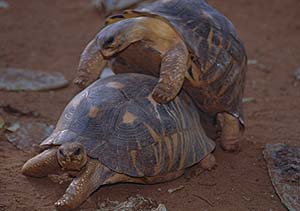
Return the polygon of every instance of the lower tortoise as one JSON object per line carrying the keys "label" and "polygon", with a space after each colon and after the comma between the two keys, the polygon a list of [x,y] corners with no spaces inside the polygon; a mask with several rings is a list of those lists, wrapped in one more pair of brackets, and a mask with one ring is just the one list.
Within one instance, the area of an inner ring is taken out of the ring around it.
{"label": "lower tortoise", "polygon": [[61,170],[70,171],[77,171],[79,175],[71,183],[62,197],[55,204],[58,210],[71,210],[76,208],[86,200],[90,194],[103,185],[121,182],[127,182],[149,184],[162,182],[174,179],[182,175],[185,169],[199,162],[204,169],[211,169],[215,164],[215,158],[211,153],[215,147],[215,143],[207,137],[200,123],[200,117],[196,107],[187,94],[183,92],[168,104],[158,104],[152,98],[151,93],[158,80],[155,77],[132,73],[130,74],[121,74],[97,81],[78,94],[66,107],[59,120],[53,133],[45,140],[41,144],[45,150],[25,163],[22,169],[24,175],[36,177],[43,177]]}

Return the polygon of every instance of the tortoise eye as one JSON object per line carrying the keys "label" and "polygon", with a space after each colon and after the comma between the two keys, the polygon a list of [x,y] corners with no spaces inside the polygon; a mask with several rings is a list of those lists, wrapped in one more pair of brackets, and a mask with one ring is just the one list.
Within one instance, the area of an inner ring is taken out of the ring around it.
{"label": "tortoise eye", "polygon": [[111,47],[110,46],[114,41],[114,37],[112,36],[108,38],[105,42],[103,46],[105,48]]}
{"label": "tortoise eye", "polygon": [[81,149],[79,148],[77,149],[76,150],[73,154],[77,156],[80,155],[81,151]]}

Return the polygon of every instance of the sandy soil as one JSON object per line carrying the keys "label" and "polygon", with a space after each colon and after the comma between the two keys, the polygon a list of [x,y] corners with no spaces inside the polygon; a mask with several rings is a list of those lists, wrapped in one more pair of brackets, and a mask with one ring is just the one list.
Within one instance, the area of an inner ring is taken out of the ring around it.
{"label": "sandy soil", "polygon": [[[203,172],[199,166],[194,167],[186,172],[184,176],[174,181],[168,183],[148,186],[128,184],[120,184],[101,188],[88,199],[80,209],[95,208],[97,203],[108,198],[112,200],[123,200],[130,196],[138,194],[155,199],[160,203],[166,204],[168,210],[174,211],[191,210],[228,211],[238,210],[279,211],[285,209],[281,204],[272,187],[268,176],[265,163],[262,157],[262,149],[266,143],[276,143],[281,142],[299,146],[300,124],[300,81],[297,82],[293,74],[296,68],[300,66],[300,0],[251,0],[231,0],[223,1],[211,0],[208,1],[229,17],[237,27],[242,38],[245,42],[250,60],[257,60],[260,65],[249,65],[245,96],[254,98],[256,102],[246,103],[245,108],[245,113],[247,124],[247,129],[243,139],[243,151],[238,154],[226,154],[218,148],[215,153],[218,163],[218,168],[210,172]],[[37,69],[44,71],[61,71],[69,80],[73,79],[80,53],[87,43],[101,27],[102,22],[97,12],[90,6],[86,0],[30,0],[24,1],[10,0],[11,8],[7,10],[0,10],[0,67],[11,67]],[[33,155],[18,150],[0,136],[0,211],[49,211],[54,209],[52,205],[63,193],[67,184],[59,185],[52,182],[48,179],[33,179],[24,177],[20,173],[21,165]],[[37,119],[32,117],[32,121],[44,121],[48,123],[55,124],[63,108],[77,90],[71,86],[65,89],[50,92],[30,93],[20,92],[16,93],[0,92],[0,103],[5,103],[24,111],[37,111],[42,115]],[[17,118],[0,110],[0,114],[9,122],[13,122]],[[183,190],[170,194],[166,191],[170,188],[175,188],[181,185],[185,186]]]}

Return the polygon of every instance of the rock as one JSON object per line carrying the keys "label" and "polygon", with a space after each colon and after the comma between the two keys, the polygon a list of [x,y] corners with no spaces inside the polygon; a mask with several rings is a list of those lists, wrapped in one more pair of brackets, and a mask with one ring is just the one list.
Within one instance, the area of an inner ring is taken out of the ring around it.
{"label": "rock", "polygon": [[33,122],[35,123],[27,122],[16,122],[9,127],[8,126],[7,131],[5,134],[6,138],[19,149],[23,150],[24,151],[35,151],[34,147],[35,145],[39,145],[42,141],[50,135],[54,129],[54,127],[44,123]]}
{"label": "rock", "polygon": [[99,211],[148,211],[167,211],[165,205],[161,204],[159,204],[154,200],[148,198],[144,198],[143,196],[138,195],[134,197],[129,197],[126,201],[122,202],[106,200],[106,201],[99,204],[99,210],[96,211]]}
{"label": "rock", "polygon": [[144,0],[125,0],[127,1],[121,0],[93,0],[92,3],[98,10],[106,16],[114,12],[115,11],[121,11],[129,8],[135,5],[145,2],[149,2],[149,0],[148,1]]}
{"label": "rock", "polygon": [[287,145],[283,144],[267,144],[263,153],[265,159],[267,163],[269,175],[271,179],[273,185],[279,197],[284,205],[290,210],[300,210],[300,151],[300,147],[291,147]]}
{"label": "rock", "polygon": [[41,91],[57,89],[65,87],[68,85],[68,81],[65,78],[61,73],[54,73],[56,72],[46,73],[37,71],[20,69],[10,68],[0,69],[0,90],[15,91]]}
{"label": "rock", "polygon": [[0,0],[0,9],[8,9],[9,8],[9,4],[5,1],[4,0]]}
{"label": "rock", "polygon": [[295,71],[294,75],[295,75],[296,80],[300,81],[300,68],[297,68]]}
{"label": "rock", "polygon": [[12,124],[7,128],[6,129],[6,130],[11,132],[15,132],[20,128],[20,124],[17,122]]}

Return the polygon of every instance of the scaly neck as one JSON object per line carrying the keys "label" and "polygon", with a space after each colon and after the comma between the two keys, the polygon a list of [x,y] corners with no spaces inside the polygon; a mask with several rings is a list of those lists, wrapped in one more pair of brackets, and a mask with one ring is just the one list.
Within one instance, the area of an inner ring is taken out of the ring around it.
{"label": "scaly neck", "polygon": [[136,19],[136,24],[129,30],[128,35],[130,40],[134,42],[141,40],[146,41],[144,42],[149,43],[149,45],[163,54],[168,51],[172,45],[177,44],[180,39],[176,32],[173,29],[173,28],[163,21],[155,18],[145,17],[141,17],[137,18],[133,18]]}

